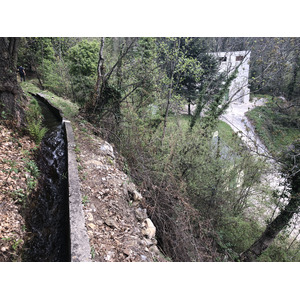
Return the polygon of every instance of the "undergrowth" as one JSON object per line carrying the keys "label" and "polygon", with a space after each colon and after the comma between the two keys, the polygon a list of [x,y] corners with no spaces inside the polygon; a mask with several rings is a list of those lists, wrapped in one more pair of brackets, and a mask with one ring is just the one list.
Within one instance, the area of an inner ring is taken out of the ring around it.
{"label": "undergrowth", "polygon": [[32,99],[29,104],[28,109],[26,112],[27,126],[28,131],[31,137],[33,138],[37,145],[39,145],[46,132],[47,132],[47,128],[42,126],[42,115],[40,106],[38,104],[37,100],[33,99]]}

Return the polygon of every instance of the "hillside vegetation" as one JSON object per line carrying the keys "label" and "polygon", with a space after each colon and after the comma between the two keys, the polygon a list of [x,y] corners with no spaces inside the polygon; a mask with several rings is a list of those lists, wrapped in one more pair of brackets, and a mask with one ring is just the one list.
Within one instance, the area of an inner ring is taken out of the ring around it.
{"label": "hillside vegetation", "polygon": [[[245,260],[268,261],[300,261],[300,245],[296,238],[290,236],[291,228],[289,221],[298,211],[298,149],[299,127],[297,99],[300,95],[297,56],[298,39],[272,38],[232,38],[223,40],[218,38],[147,38],[24,38],[20,39],[17,64],[25,67],[27,77],[25,82],[18,83],[25,93],[28,103],[25,112],[30,108],[37,113],[34,101],[30,100],[30,93],[42,93],[70,119],[80,136],[92,141],[100,138],[111,144],[116,152],[118,168],[134,183],[143,196],[142,208],[146,210],[157,229],[157,244],[168,260],[177,261],[238,261]],[[268,176],[265,158],[253,155],[239,137],[227,124],[218,120],[233,100],[228,97],[228,88],[236,76],[236,72],[226,76],[218,71],[220,61],[207,54],[221,48],[225,51],[251,49],[250,77],[249,82],[252,91],[259,91],[269,95],[269,102],[264,106],[258,107],[247,113],[260,137],[278,162],[282,163],[282,170],[287,178],[286,185],[290,192],[288,202],[294,204],[288,216],[283,223],[280,218],[286,211],[284,205],[261,222],[250,213],[253,205],[265,201],[279,204],[281,196],[270,187],[262,186],[262,179]],[[280,55],[283,50],[290,56],[292,68],[286,68]],[[267,64],[266,60],[282,63],[282,72],[285,76],[279,78],[274,64]],[[5,122],[10,116],[4,105],[1,111],[1,122]],[[28,133],[33,125],[42,131],[43,123],[27,122]],[[183,113],[190,104],[196,105],[195,113],[190,115]],[[81,147],[91,155],[87,145],[83,146],[80,139],[77,146],[78,155]],[[258,240],[262,246],[259,250],[251,248]],[[266,243],[265,230],[271,230],[270,239]],[[295,47],[288,49],[288,43],[294,43]],[[285,102],[276,96],[287,96]],[[82,185],[85,185],[82,172]]]}
{"label": "hillside vegetation", "polygon": [[272,100],[270,96],[266,95],[261,95],[268,100],[264,106],[257,107],[247,113],[248,117],[255,127],[257,134],[270,151],[276,156],[294,141],[300,138],[299,108],[295,107],[286,108],[290,105],[287,101],[280,99]]}

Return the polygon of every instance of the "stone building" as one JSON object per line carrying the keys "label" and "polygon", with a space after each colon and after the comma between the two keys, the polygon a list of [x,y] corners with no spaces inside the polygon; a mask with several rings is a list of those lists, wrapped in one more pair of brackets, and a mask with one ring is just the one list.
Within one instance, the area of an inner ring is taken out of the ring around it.
{"label": "stone building", "polygon": [[219,58],[220,64],[220,72],[225,72],[230,75],[238,66],[238,73],[236,78],[231,84],[229,91],[229,97],[233,102],[237,103],[245,103],[249,102],[250,96],[250,91],[248,87],[249,67],[250,61],[250,57],[251,51],[237,51],[233,52],[221,52],[213,53],[211,54]]}

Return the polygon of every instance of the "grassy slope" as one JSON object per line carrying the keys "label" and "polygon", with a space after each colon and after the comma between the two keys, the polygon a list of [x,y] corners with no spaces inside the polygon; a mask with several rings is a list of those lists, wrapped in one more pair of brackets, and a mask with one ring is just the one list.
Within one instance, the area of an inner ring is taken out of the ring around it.
{"label": "grassy slope", "polygon": [[[223,140],[227,145],[231,145],[233,143],[236,138],[236,134],[234,132],[228,124],[220,120],[219,119],[217,126],[215,130],[219,132],[218,133],[222,141]],[[190,116],[186,115],[183,115],[179,117],[179,123],[182,128],[187,129],[188,129],[189,126]],[[172,122],[175,122],[175,117],[172,116],[168,119]],[[233,135],[235,138],[235,139],[233,139]]]}
{"label": "grassy slope", "polygon": [[268,101],[265,106],[261,106],[257,107],[250,111],[246,114],[254,126],[258,135],[263,142],[272,154],[276,154],[292,143],[295,139],[300,138],[300,132],[299,128],[295,128],[289,121],[287,116],[278,110],[271,101]]}

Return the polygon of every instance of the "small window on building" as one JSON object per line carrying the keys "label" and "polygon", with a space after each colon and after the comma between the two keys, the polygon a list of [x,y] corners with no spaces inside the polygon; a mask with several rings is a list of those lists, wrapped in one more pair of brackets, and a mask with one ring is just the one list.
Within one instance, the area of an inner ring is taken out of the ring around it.
{"label": "small window on building", "polygon": [[227,61],[227,57],[226,56],[224,57],[219,57],[219,61],[222,62],[226,62]]}
{"label": "small window on building", "polygon": [[244,56],[237,56],[236,59],[236,61],[242,61],[244,58]]}

